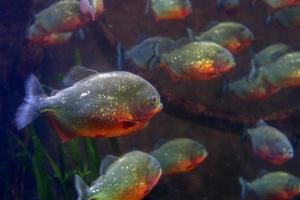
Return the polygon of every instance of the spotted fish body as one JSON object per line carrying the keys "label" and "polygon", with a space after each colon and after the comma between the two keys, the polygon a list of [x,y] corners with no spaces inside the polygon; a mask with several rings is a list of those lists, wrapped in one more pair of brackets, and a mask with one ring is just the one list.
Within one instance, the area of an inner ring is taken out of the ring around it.
{"label": "spotted fish body", "polygon": [[38,82],[32,75],[26,83],[27,95],[24,102],[17,111],[16,118],[16,122],[18,129],[22,129],[37,117],[37,113],[47,113],[51,123],[63,141],[66,141],[74,136],[95,137],[116,137],[129,134],[145,127],[149,120],[161,110],[162,106],[160,102],[160,97],[156,89],[150,83],[138,76],[128,72],[122,72],[98,73],[89,76],[69,87],[58,92],[54,95],[49,97],[41,94],[33,94],[35,89],[39,87]]}
{"label": "spotted fish body", "polygon": [[151,69],[159,65],[160,59],[161,54],[166,53],[170,51],[175,48],[175,41],[169,38],[156,36],[158,37],[151,37],[144,40],[140,43],[125,52],[125,59],[129,59],[133,61],[137,66],[143,69],[147,69],[151,68]]}
{"label": "spotted fish body", "polygon": [[134,151],[126,154],[121,157],[110,165],[103,175],[96,180],[92,183],[91,187],[86,186],[78,176],[77,176],[75,180],[77,189],[79,195],[78,200],[93,200],[97,199],[102,200],[102,199],[113,200],[140,200],[144,198],[151,190],[157,183],[161,176],[162,171],[159,162],[154,158],[148,154],[138,151]]}
{"label": "spotted fish body", "polygon": [[163,144],[159,147],[150,153],[154,157],[158,160],[160,164],[164,174],[173,174],[187,172],[192,170],[199,166],[206,158],[208,154],[204,146],[198,142],[190,139],[184,138],[178,138]]}
{"label": "spotted fish body", "polygon": [[264,73],[265,73],[266,78],[273,86],[282,88],[300,86],[300,52],[293,52],[284,55],[274,63],[267,68],[266,68]]}
{"label": "spotted fish body", "polygon": [[260,51],[256,54],[255,55],[251,62],[254,66],[254,67],[258,68],[266,66],[268,66],[272,63],[274,62],[282,56],[289,52],[291,50],[290,47],[285,44],[279,43],[277,44],[275,44],[271,45]]}
{"label": "spotted fish body", "polygon": [[36,32],[29,33],[31,32],[29,31],[35,31],[31,29],[29,29],[28,35],[30,35],[30,41],[36,44],[42,45],[45,46],[51,46],[61,44],[68,42],[71,38],[73,34],[72,32],[56,33],[52,33],[46,34],[44,33],[40,34]]}
{"label": "spotted fish body", "polygon": [[300,180],[299,178],[285,172],[277,171],[278,172],[274,172],[268,173],[257,179],[252,182],[246,182],[241,176],[240,179],[240,183],[242,187],[242,193],[241,191],[242,200],[249,193],[253,193],[261,199],[268,200],[288,200],[300,194]]}
{"label": "spotted fish body", "polygon": [[279,90],[276,88],[272,87],[269,83],[264,80],[264,78],[263,74],[259,73],[258,72],[255,79],[249,80],[249,78],[248,77],[244,77],[239,80],[229,83],[228,88],[229,92],[232,92],[237,96],[242,99],[254,100],[261,99],[265,99],[271,96],[277,92]]}
{"label": "spotted fish body", "polygon": [[284,163],[293,158],[294,154],[294,151],[292,146],[290,142],[286,136],[280,131],[277,129],[266,124],[260,123],[262,124],[258,124],[256,128],[250,129],[247,132],[250,137],[254,153],[255,154],[264,160],[271,163],[276,165],[280,165]]}
{"label": "spotted fish body", "polygon": [[212,27],[208,30],[204,32],[197,37],[196,38],[197,41],[211,41],[216,43],[222,46],[227,49],[232,53],[236,53],[240,52],[249,47],[252,43],[254,39],[254,37],[250,29],[243,25],[239,23],[233,22],[221,22]]}
{"label": "spotted fish body", "polygon": [[[80,9],[79,2],[75,1],[59,1],[48,8],[42,11],[36,15],[34,24],[29,28],[34,29],[38,29],[35,31],[38,31],[43,32],[47,34],[51,33],[72,32],[88,21],[89,20],[80,13]],[[34,31],[30,31],[33,32],[34,34]]]}
{"label": "spotted fish body", "polygon": [[218,11],[223,10],[227,12],[231,12],[237,10],[238,6],[239,8],[240,0],[217,0],[217,9]]}
{"label": "spotted fish body", "polygon": [[300,25],[300,3],[298,6],[288,7],[278,11],[274,13],[274,18],[278,20],[280,24],[281,24],[284,26],[293,28],[295,27],[299,27]]}
{"label": "spotted fish body", "polygon": [[233,68],[236,64],[233,56],[228,50],[217,44],[212,42],[208,42],[192,42],[178,48],[168,53],[162,55],[161,61],[161,65],[165,67],[169,73],[171,77],[175,80],[179,79],[188,80],[207,80],[216,78],[227,72]]}
{"label": "spotted fish body", "polygon": [[190,0],[151,0],[151,8],[153,12],[156,19],[157,20],[175,20],[182,19],[189,15],[192,11],[192,4],[191,6]]}

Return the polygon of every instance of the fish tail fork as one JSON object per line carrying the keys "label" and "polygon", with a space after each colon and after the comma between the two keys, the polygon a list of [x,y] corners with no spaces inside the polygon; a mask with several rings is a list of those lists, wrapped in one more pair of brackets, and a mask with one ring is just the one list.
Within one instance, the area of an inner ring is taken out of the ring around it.
{"label": "fish tail fork", "polygon": [[17,129],[20,130],[24,128],[40,115],[40,111],[40,106],[39,106],[42,99],[46,97],[46,95],[41,87],[40,83],[39,82],[36,77],[32,74],[31,74],[27,80],[25,84],[25,97],[23,102],[19,108],[17,110],[15,118],[15,121]]}

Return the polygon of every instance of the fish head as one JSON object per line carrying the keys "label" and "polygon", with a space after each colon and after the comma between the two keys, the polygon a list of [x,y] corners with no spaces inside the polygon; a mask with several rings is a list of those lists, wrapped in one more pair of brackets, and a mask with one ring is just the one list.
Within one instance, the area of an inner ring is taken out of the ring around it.
{"label": "fish head", "polygon": [[[157,159],[151,156],[150,154],[139,151],[134,151],[127,154],[127,158],[129,163],[135,163],[134,167],[136,171],[136,175],[131,177],[133,178],[131,179],[135,179],[135,182],[140,184],[131,185],[135,188],[135,192],[134,192],[136,197],[141,197],[138,199],[141,199],[152,190],[152,189],[158,182],[162,174],[162,170],[160,164]],[[126,157],[126,153],[125,156],[123,157]]]}
{"label": "fish head", "polygon": [[133,111],[132,109],[134,119],[138,121],[146,121],[151,118],[162,110],[163,106],[162,105],[159,93],[157,91],[153,86],[149,83],[136,93],[133,102]]}
{"label": "fish head", "polygon": [[203,162],[206,158],[208,154],[208,153],[204,146],[201,144],[197,142],[194,142],[192,146],[191,147],[191,161],[193,165],[193,166],[197,166]]}
{"label": "fish head", "polygon": [[284,145],[284,147],[280,148],[279,147],[277,152],[278,156],[278,159],[275,159],[280,163],[286,162],[288,160],[293,158],[294,156],[294,151],[292,146],[290,145]]}
{"label": "fish head", "polygon": [[147,193],[156,185],[160,178],[162,174],[162,170],[160,164],[157,159],[149,155],[148,163],[146,168],[147,170],[146,180],[148,188],[146,192]]}
{"label": "fish head", "polygon": [[254,36],[250,29],[247,27],[241,24],[234,23],[228,31],[229,38],[228,36],[224,36],[227,37],[228,37],[225,41],[224,47],[230,51],[232,53],[237,53],[242,51],[246,48],[250,46],[254,40]]}
{"label": "fish head", "polygon": [[216,54],[216,58],[214,62],[214,69],[216,74],[223,74],[233,69],[236,65],[236,64],[235,60],[233,56],[227,49],[223,48],[219,50],[218,50]]}

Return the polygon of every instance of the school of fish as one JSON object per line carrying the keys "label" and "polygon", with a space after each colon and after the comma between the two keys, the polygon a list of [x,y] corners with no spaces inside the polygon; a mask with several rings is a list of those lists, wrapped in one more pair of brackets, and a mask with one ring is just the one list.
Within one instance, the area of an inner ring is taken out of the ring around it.
{"label": "school of fish", "polygon": [[[187,36],[177,39],[160,36],[149,37],[126,49],[120,42],[117,46],[117,71],[103,73],[81,66],[73,66],[63,80],[65,88],[47,95],[35,75],[31,74],[26,81],[24,101],[17,110],[15,120],[18,131],[26,127],[42,114],[46,115],[50,124],[64,143],[75,137],[104,138],[119,137],[135,133],[147,127],[153,117],[160,113],[163,107],[159,93],[153,85],[140,76],[123,70],[126,61],[132,62],[140,70],[162,69],[162,73],[167,73],[172,81],[201,81],[219,79],[236,68],[235,56],[246,50],[253,51],[252,45],[255,40],[254,33],[246,26],[235,21],[211,22],[205,30],[197,35],[187,26]],[[200,142],[187,138],[178,138],[170,141],[160,142],[151,152],[131,151],[119,157],[107,156],[101,163],[99,177],[88,186],[77,174],[75,178],[75,186],[79,200],[139,200],[144,198],[160,180],[161,176],[188,172],[198,167],[207,159],[208,151]],[[260,101],[268,99],[282,90],[293,87],[300,87],[300,52],[282,43],[272,44],[251,56],[248,74],[228,83],[224,83],[224,91],[227,96],[233,94],[241,100]],[[33,23],[27,28],[26,37],[32,43],[46,47],[66,43],[83,27],[98,20],[104,11],[104,4],[102,0],[87,0],[71,1],[63,0],[55,3],[35,15]],[[282,165],[294,159],[295,149],[285,133],[259,119],[254,128],[247,129],[241,135],[251,141],[253,155],[271,165]],[[300,179],[286,172],[277,171],[265,173],[250,183],[243,178],[239,178],[242,199],[249,195],[253,195],[263,200],[280,200],[291,199],[300,194]],[[145,5],[145,14],[151,13],[155,21],[170,20],[183,20],[194,11],[190,0],[146,0]],[[267,23],[273,18],[286,27],[300,27],[300,0],[262,0],[267,8]],[[240,0],[215,0],[217,12],[233,12],[239,8]],[[255,8],[256,0],[249,1]]]}

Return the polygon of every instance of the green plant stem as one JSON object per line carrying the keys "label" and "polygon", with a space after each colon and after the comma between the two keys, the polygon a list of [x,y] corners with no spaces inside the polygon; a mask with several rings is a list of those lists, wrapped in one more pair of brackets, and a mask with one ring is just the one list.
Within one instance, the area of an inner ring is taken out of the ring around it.
{"label": "green plant stem", "polygon": [[113,151],[116,156],[120,156],[121,154],[121,152],[118,140],[117,138],[109,138],[110,144]]}

